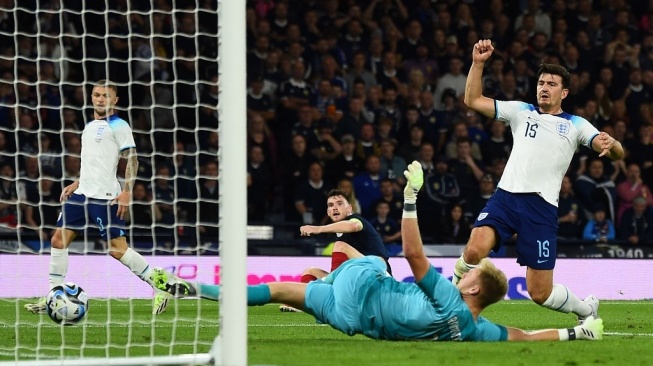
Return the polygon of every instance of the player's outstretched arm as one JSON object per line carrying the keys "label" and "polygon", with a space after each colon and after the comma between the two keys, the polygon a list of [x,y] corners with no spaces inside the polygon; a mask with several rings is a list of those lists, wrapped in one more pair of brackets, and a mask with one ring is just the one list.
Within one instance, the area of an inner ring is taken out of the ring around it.
{"label": "player's outstretched arm", "polygon": [[472,54],[473,62],[470,68],[466,81],[464,101],[465,105],[479,112],[487,117],[494,118],[495,114],[495,104],[493,99],[482,96],[482,76],[485,63],[490,57],[494,50],[491,40],[479,40],[474,46]]}
{"label": "player's outstretched arm", "polygon": [[408,169],[404,172],[407,182],[404,192],[404,208],[401,228],[403,253],[411,268],[416,282],[421,281],[429,270],[431,265],[424,253],[423,246],[418,226],[416,210],[416,196],[423,184],[423,171],[420,163],[415,161],[408,165]]}
{"label": "player's outstretched arm", "polygon": [[527,332],[523,330],[516,328],[507,327],[508,335],[508,341],[560,341],[583,340],[601,340],[603,337],[604,329],[602,319],[596,319],[590,315],[582,324],[573,328],[563,329],[552,329]]}
{"label": "player's outstretched arm", "polygon": [[361,221],[354,218],[350,220],[345,220],[322,226],[309,225],[305,225],[300,227],[300,232],[302,236],[309,236],[314,234],[335,233],[349,233],[361,231],[363,229],[363,225]]}

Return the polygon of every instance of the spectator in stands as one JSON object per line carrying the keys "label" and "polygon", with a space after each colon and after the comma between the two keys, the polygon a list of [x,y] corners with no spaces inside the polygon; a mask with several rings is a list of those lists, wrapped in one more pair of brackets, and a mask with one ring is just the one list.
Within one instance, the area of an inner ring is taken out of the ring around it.
{"label": "spectator in stands", "polygon": [[444,222],[444,223],[439,226],[439,234],[436,240],[441,243],[446,244],[465,244],[468,240],[471,233],[471,224],[463,214],[464,213],[463,208],[460,204],[454,204],[449,211],[449,213]]}
{"label": "spectator in stands", "polygon": [[337,183],[336,189],[337,189],[345,193],[347,200],[350,204],[352,208],[352,213],[357,214],[361,214],[361,208],[355,193],[352,181],[348,178],[341,178]]}
{"label": "spectator in stands", "polygon": [[313,88],[306,82],[305,75],[306,69],[303,60],[298,60],[291,66],[291,77],[282,84],[279,89],[280,103],[279,115],[276,121],[275,135],[279,138],[281,145],[290,140],[290,130],[292,122],[301,106],[308,105],[314,94]]}
{"label": "spectator in stands", "polygon": [[361,173],[354,177],[353,182],[355,192],[361,206],[361,210],[364,217],[370,217],[373,213],[374,203],[380,199],[381,195],[380,186],[380,182],[384,177],[380,169],[381,166],[379,157],[376,155],[369,155],[365,161],[365,170]]}
{"label": "spectator in stands", "polygon": [[397,68],[397,55],[392,50],[386,50],[383,54],[382,63],[382,67],[378,72],[376,76],[379,85],[385,90],[391,89],[403,94],[405,91],[407,78],[402,69]]}
{"label": "spectator in stands", "polygon": [[35,155],[23,155],[23,169],[19,171],[18,178],[19,183],[23,188],[28,189],[35,189],[38,185],[38,181],[41,175],[39,164],[39,158]]}
{"label": "spectator in stands", "polygon": [[44,170],[48,169],[54,178],[61,177],[62,171],[62,166],[60,152],[54,149],[52,145],[50,136],[46,133],[42,132],[39,134],[40,140],[40,147],[38,157],[41,168]]}
{"label": "spectator in stands", "polygon": [[275,118],[275,106],[271,97],[263,92],[264,82],[263,76],[259,74],[255,74],[250,78],[249,87],[247,91],[247,107],[248,113],[257,112],[266,121],[273,121]]}
{"label": "spectator in stands", "polygon": [[446,157],[440,155],[435,160],[435,168],[429,171],[425,171],[425,182],[424,187],[426,195],[418,196],[418,203],[419,217],[423,217],[422,231],[428,236],[434,236],[436,232],[433,222],[444,222],[447,211],[452,204],[459,202],[461,195],[460,188],[456,177],[448,171],[448,165]]}
{"label": "spectator in stands", "polygon": [[601,243],[606,243],[610,240],[614,240],[615,236],[615,230],[614,223],[606,217],[606,209],[602,206],[596,206],[593,213],[593,217],[587,223],[583,231],[583,239],[586,240]]}
{"label": "spectator in stands", "polygon": [[356,142],[353,136],[349,134],[341,136],[340,143],[342,147],[342,152],[337,157],[326,164],[326,176],[329,181],[336,182],[343,178],[353,179],[353,177],[362,171],[365,161],[356,154]]}
{"label": "spectator in stands", "polygon": [[401,252],[401,235],[400,224],[395,220],[389,216],[390,208],[388,203],[381,200],[376,203],[375,210],[376,215],[370,219],[370,222],[382,239],[390,256],[394,256]]}
{"label": "spectator in stands", "polygon": [[641,174],[644,184],[651,187],[653,183],[653,126],[649,125],[641,125],[635,139],[626,142],[626,146],[629,153],[629,161],[638,165],[641,169]]}
{"label": "spectator in stands", "polygon": [[248,135],[248,141],[247,145],[250,147],[257,146],[261,147],[266,158],[270,163],[271,172],[274,173],[274,169],[277,165],[278,160],[277,155],[277,142],[275,136],[269,128],[265,120],[261,114],[257,113],[252,113],[249,115],[248,122],[249,122],[247,131]]}
{"label": "spectator in stands", "polygon": [[132,234],[152,236],[154,233],[154,227],[162,218],[162,214],[158,207],[153,201],[151,192],[149,192],[144,183],[138,182],[134,184],[132,195],[133,199],[129,216],[131,225]]}
{"label": "spectator in stands", "polygon": [[[448,159],[458,159],[458,140],[462,138],[466,139],[469,141],[471,152],[471,156],[476,160],[482,160],[481,148],[477,142],[470,140],[470,134],[469,129],[465,121],[463,120],[454,123],[452,135],[450,140],[447,144],[445,148],[445,153]],[[476,113],[470,110],[470,111],[465,113]]]}
{"label": "spectator in stands", "polygon": [[341,137],[346,135],[358,136],[362,125],[366,123],[370,123],[372,122],[363,110],[363,97],[356,95],[349,98],[349,105],[347,113],[338,121],[337,126],[334,132],[335,137]]}
{"label": "spectator in stands", "polygon": [[64,158],[63,181],[63,187],[67,186],[71,184],[79,178],[79,176],[81,165],[81,160],[79,156],[71,155],[66,154]]}
{"label": "spectator in stands", "polygon": [[281,167],[282,173],[284,212],[285,220],[289,222],[301,222],[301,217],[295,207],[295,195],[299,185],[306,180],[310,164],[316,161],[315,157],[307,151],[306,140],[303,135],[293,135],[291,147],[291,152],[287,158],[285,158]]}
{"label": "spectator in stands", "polygon": [[317,91],[315,97],[312,102],[314,108],[316,112],[316,116],[318,119],[323,118],[328,118],[336,122],[340,120],[343,115],[342,108],[338,106],[333,94],[333,88],[332,83],[329,79],[323,78],[317,82]]}
{"label": "spectator in stands", "polygon": [[419,159],[419,152],[422,145],[425,142],[424,137],[424,131],[423,127],[417,124],[413,124],[415,125],[410,126],[409,132],[409,136],[408,141],[404,141],[401,146],[399,150],[399,155],[406,161],[413,161]]}
{"label": "spectator in stands", "polygon": [[633,206],[625,211],[620,224],[619,237],[632,245],[649,245],[653,244],[653,214],[647,208],[646,198],[638,197],[633,202]]}
{"label": "spectator in stands", "polygon": [[18,196],[17,185],[15,179],[15,173],[11,164],[4,164],[0,169],[0,225],[6,227],[15,228],[18,222],[17,209],[18,211]]}
{"label": "spectator in stands", "polygon": [[323,118],[317,122],[317,145],[311,149],[311,153],[320,161],[324,163],[331,161],[337,158],[342,151],[342,147],[333,134],[333,131],[335,127],[333,121],[328,118]]}
{"label": "spectator in stands", "polygon": [[505,138],[511,136],[506,133],[506,125],[502,121],[494,120],[491,126],[491,134],[490,138],[483,141],[480,146],[483,164],[486,166],[490,166],[495,159],[507,159],[511,153],[512,145],[512,138]]}
{"label": "spectator in stands", "polygon": [[16,163],[14,162],[15,158],[11,155],[13,151],[8,146],[7,140],[4,131],[0,131],[0,166],[4,165],[5,164],[11,164],[12,166]]}
{"label": "spectator in stands", "polygon": [[197,221],[197,230],[199,234],[199,243],[217,243],[219,238],[219,205],[218,201],[220,192],[218,178],[219,171],[217,162],[211,161],[203,166],[204,177],[201,181],[199,199],[200,197],[199,208],[199,216]]}
{"label": "spectator in stands", "polygon": [[573,240],[578,239],[585,220],[584,209],[580,201],[576,197],[574,193],[571,179],[569,175],[565,175],[562,181],[558,204],[558,238]]}
{"label": "spectator in stands", "polygon": [[449,160],[449,171],[455,175],[460,187],[462,197],[463,196],[478,194],[478,183],[483,175],[484,174],[482,162],[472,157],[471,144],[470,140],[466,137],[462,137],[457,140],[457,158]]}
{"label": "spectator in stands", "polygon": [[346,83],[350,86],[350,94],[353,90],[354,81],[359,80],[363,81],[366,88],[376,86],[377,82],[375,75],[370,71],[366,67],[366,57],[364,51],[358,51],[353,54],[351,61],[351,67],[347,71],[345,75],[345,79]]}
{"label": "spectator in stands", "polygon": [[456,98],[464,94],[466,76],[463,72],[463,67],[464,65],[462,60],[458,56],[451,58],[449,65],[449,71],[442,76],[438,81],[433,100],[436,109],[441,109],[443,105],[442,100],[442,96],[445,90],[452,89],[456,92]]}
{"label": "spectator in stands", "polygon": [[361,125],[358,141],[356,145],[356,155],[360,158],[364,160],[373,155],[379,157],[380,155],[380,147],[375,135],[375,131],[374,126],[370,123],[366,123]]}
{"label": "spectator in stands", "polygon": [[25,190],[25,203],[23,206],[23,224],[25,229],[36,233],[43,243],[48,243],[56,228],[56,224],[60,207],[60,195],[61,193],[54,180],[55,178],[54,173],[50,168],[43,169],[43,173],[37,185]]}
{"label": "spectator in stands", "polygon": [[479,183],[479,189],[478,187],[479,194],[465,197],[464,202],[465,216],[469,222],[474,222],[496,189],[496,183],[490,173],[484,174]]}
{"label": "spectator in stands", "polygon": [[262,148],[256,145],[249,148],[249,156],[247,168],[247,192],[248,221],[253,222],[261,222],[265,220],[268,206],[268,199],[270,192],[272,177],[272,171]]}
{"label": "spectator in stands", "polygon": [[399,186],[403,187],[405,184],[405,178],[403,173],[407,166],[406,162],[403,158],[396,155],[395,153],[396,141],[387,138],[380,141],[380,153],[381,171],[384,176],[395,181]]}
{"label": "spectator in stands", "polygon": [[400,223],[401,221],[403,210],[403,198],[397,194],[396,184],[394,180],[386,178],[381,180],[380,185],[381,197],[377,203],[382,201],[387,203],[390,210],[388,215],[392,218],[397,222]]}
{"label": "spectator in stands", "polygon": [[[574,190],[577,196],[585,209],[591,213],[601,204],[605,207],[608,218],[615,217],[616,211],[616,188],[614,182],[607,177],[604,173],[604,165],[600,158],[595,158],[588,163],[587,173],[582,175],[577,178]],[[588,217],[592,214],[586,214]]]}
{"label": "spectator in stands", "polygon": [[401,124],[401,111],[399,105],[397,104],[398,94],[398,90],[393,86],[387,86],[383,88],[383,102],[379,106],[374,112],[377,118],[384,117],[390,118],[393,122],[395,132],[398,130]]}
{"label": "spectator in stands", "polygon": [[650,189],[643,181],[641,177],[641,171],[639,165],[631,163],[627,166],[626,179],[617,185],[616,190],[618,198],[617,224],[621,224],[621,218],[624,212],[633,206],[633,202],[635,198],[642,197],[646,199],[647,207],[653,207],[653,195]]}
{"label": "spectator in stands", "polygon": [[150,188],[153,194],[155,204],[162,215],[161,217],[160,224],[156,229],[155,237],[157,246],[168,248],[172,248],[174,244],[174,239],[173,234],[176,222],[175,207],[175,192],[170,175],[170,171],[168,165],[164,163],[159,163],[156,167],[154,183]]}
{"label": "spectator in stands", "polygon": [[331,183],[323,180],[323,167],[319,162],[314,162],[309,165],[308,178],[298,184],[294,199],[295,207],[304,224],[313,225],[313,224],[324,225],[329,217],[326,214],[327,209],[326,204],[326,198],[328,193],[332,188]]}
{"label": "spectator in stands", "polygon": [[316,131],[316,126],[314,122],[314,116],[313,109],[308,105],[304,105],[299,107],[297,114],[297,121],[294,125],[291,131],[292,135],[301,135],[304,137],[309,151],[318,146],[318,139]]}

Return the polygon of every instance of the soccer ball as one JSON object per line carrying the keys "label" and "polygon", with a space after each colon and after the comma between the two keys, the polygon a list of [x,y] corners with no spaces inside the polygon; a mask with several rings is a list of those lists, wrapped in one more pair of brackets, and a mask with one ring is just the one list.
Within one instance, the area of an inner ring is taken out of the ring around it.
{"label": "soccer ball", "polygon": [[88,297],[82,288],[72,283],[66,283],[52,289],[47,296],[46,300],[47,314],[53,321],[59,324],[70,325],[74,324],[82,320],[88,311],[89,306],[88,301]]}

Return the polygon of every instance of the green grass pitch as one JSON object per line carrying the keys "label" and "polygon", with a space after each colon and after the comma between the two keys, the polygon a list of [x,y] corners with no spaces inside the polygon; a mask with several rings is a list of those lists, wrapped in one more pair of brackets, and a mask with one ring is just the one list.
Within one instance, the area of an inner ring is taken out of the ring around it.
{"label": "green grass pitch", "polygon": [[[540,365],[653,365],[653,301],[602,301],[600,311],[605,323],[606,336],[603,341],[517,343],[395,342],[369,340],[362,336],[348,337],[324,325],[317,325],[312,317],[299,313],[279,313],[277,305],[249,308],[249,364],[282,365],[357,365]],[[130,301],[91,299],[90,312],[84,322],[74,326],[62,327],[55,324],[45,315],[41,316],[25,312],[22,307],[27,300],[0,299],[0,361],[13,361],[17,353],[20,359],[33,360],[38,356],[44,360],[85,357],[162,355],[200,352],[207,352],[217,332],[218,312],[217,303],[201,300],[180,300],[175,302],[166,313],[158,316],[151,315],[151,300],[134,300]],[[527,329],[572,327],[576,322],[573,316],[545,310],[528,301],[504,301],[487,309],[484,315],[495,322]]]}

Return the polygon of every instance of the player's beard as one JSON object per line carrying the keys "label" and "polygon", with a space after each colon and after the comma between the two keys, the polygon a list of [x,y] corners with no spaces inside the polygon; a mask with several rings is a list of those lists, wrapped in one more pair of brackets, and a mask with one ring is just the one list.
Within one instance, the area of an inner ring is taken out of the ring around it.
{"label": "player's beard", "polygon": [[94,110],[95,114],[101,119],[106,118],[110,109],[109,108],[105,106],[105,107],[100,108],[102,109],[96,108]]}

